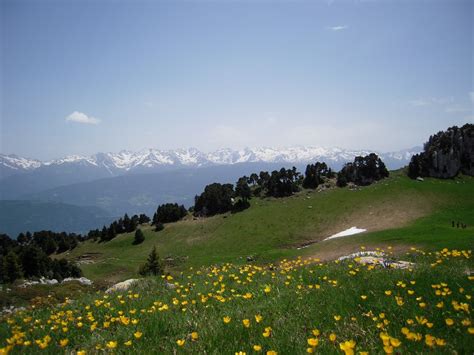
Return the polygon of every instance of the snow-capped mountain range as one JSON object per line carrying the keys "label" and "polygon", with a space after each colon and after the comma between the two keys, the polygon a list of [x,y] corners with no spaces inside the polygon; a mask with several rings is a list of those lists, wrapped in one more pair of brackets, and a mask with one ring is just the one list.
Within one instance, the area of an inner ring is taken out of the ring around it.
{"label": "snow-capped mountain range", "polygon": [[[339,148],[305,147],[289,147],[280,149],[274,148],[247,148],[239,150],[229,149],[220,149],[209,153],[205,153],[194,148],[170,150],[146,149],[136,152],[123,150],[117,153],[100,153],[90,156],[71,155],[63,158],[44,162],[34,159],[30,159],[13,155],[0,154],[0,167],[13,173],[32,171],[40,168],[68,166],[85,166],[103,168],[107,169],[111,175],[140,170],[164,167],[199,167],[215,165],[229,165],[241,163],[302,163],[322,161],[341,164],[353,160],[356,156],[369,154],[371,151],[359,150],[347,150]],[[420,147],[396,152],[384,153],[378,153],[382,159],[387,161],[389,167],[396,168],[407,164],[413,154],[420,152]],[[395,161],[397,166],[393,166]]]}

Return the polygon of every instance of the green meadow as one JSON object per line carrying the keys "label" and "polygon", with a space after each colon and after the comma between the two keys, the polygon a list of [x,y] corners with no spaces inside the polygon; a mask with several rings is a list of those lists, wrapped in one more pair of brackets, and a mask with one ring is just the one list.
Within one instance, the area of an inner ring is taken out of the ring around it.
{"label": "green meadow", "polygon": [[[168,271],[181,270],[190,266],[200,266],[226,262],[242,264],[250,257],[257,263],[266,263],[297,256],[317,256],[326,260],[357,250],[361,244],[371,248],[391,246],[398,250],[403,251],[412,246],[433,250],[443,248],[471,248],[474,244],[474,178],[465,176],[450,180],[426,179],[422,182],[410,180],[400,171],[396,171],[388,178],[370,186],[351,190],[347,188],[336,188],[318,192],[314,190],[304,190],[289,198],[252,198],[250,208],[240,213],[220,215],[208,218],[196,219],[189,217],[176,223],[167,224],[164,230],[155,233],[152,226],[142,226],[146,239],[141,245],[132,245],[133,234],[123,234],[106,243],[85,242],[65,256],[73,261],[84,255],[90,262],[81,266],[86,277],[96,280],[107,280],[114,282],[137,276],[138,266],[145,261],[153,246],[157,247],[160,258],[168,260]],[[325,241],[327,237],[353,226],[367,229],[367,233]],[[468,229],[452,228],[452,221],[468,224]]]}

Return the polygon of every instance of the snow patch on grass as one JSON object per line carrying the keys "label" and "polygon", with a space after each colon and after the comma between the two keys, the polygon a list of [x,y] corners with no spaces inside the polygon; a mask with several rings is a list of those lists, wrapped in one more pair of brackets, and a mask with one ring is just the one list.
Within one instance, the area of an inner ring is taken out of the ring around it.
{"label": "snow patch on grass", "polygon": [[352,227],[336,234],[332,235],[324,240],[328,240],[337,238],[344,237],[361,233],[365,232],[368,230],[355,227]]}

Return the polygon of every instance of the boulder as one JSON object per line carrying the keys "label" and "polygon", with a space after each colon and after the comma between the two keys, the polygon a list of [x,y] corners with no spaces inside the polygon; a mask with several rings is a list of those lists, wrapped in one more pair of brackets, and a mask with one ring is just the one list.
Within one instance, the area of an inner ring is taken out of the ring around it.
{"label": "boulder", "polygon": [[132,285],[138,281],[138,279],[129,279],[122,282],[120,282],[112,286],[105,291],[105,293],[110,293],[120,291],[127,291]]}
{"label": "boulder", "polygon": [[363,256],[363,257],[356,258],[355,261],[359,263],[364,265],[368,264],[373,265],[379,265],[385,268],[406,269],[414,267],[414,264],[410,262],[404,261],[397,261],[386,259],[382,257],[367,256]]}
{"label": "boulder", "polygon": [[83,285],[91,286],[93,282],[90,280],[84,277],[76,278],[68,277],[70,278],[66,278],[62,281],[63,283],[67,282],[76,281]]}

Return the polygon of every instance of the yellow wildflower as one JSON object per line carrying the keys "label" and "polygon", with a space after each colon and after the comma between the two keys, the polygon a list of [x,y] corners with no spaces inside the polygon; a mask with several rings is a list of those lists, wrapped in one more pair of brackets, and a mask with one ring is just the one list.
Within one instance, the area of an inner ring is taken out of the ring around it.
{"label": "yellow wildflower", "polygon": [[117,341],[108,341],[110,342],[106,343],[106,347],[110,349],[115,349],[117,346]]}

